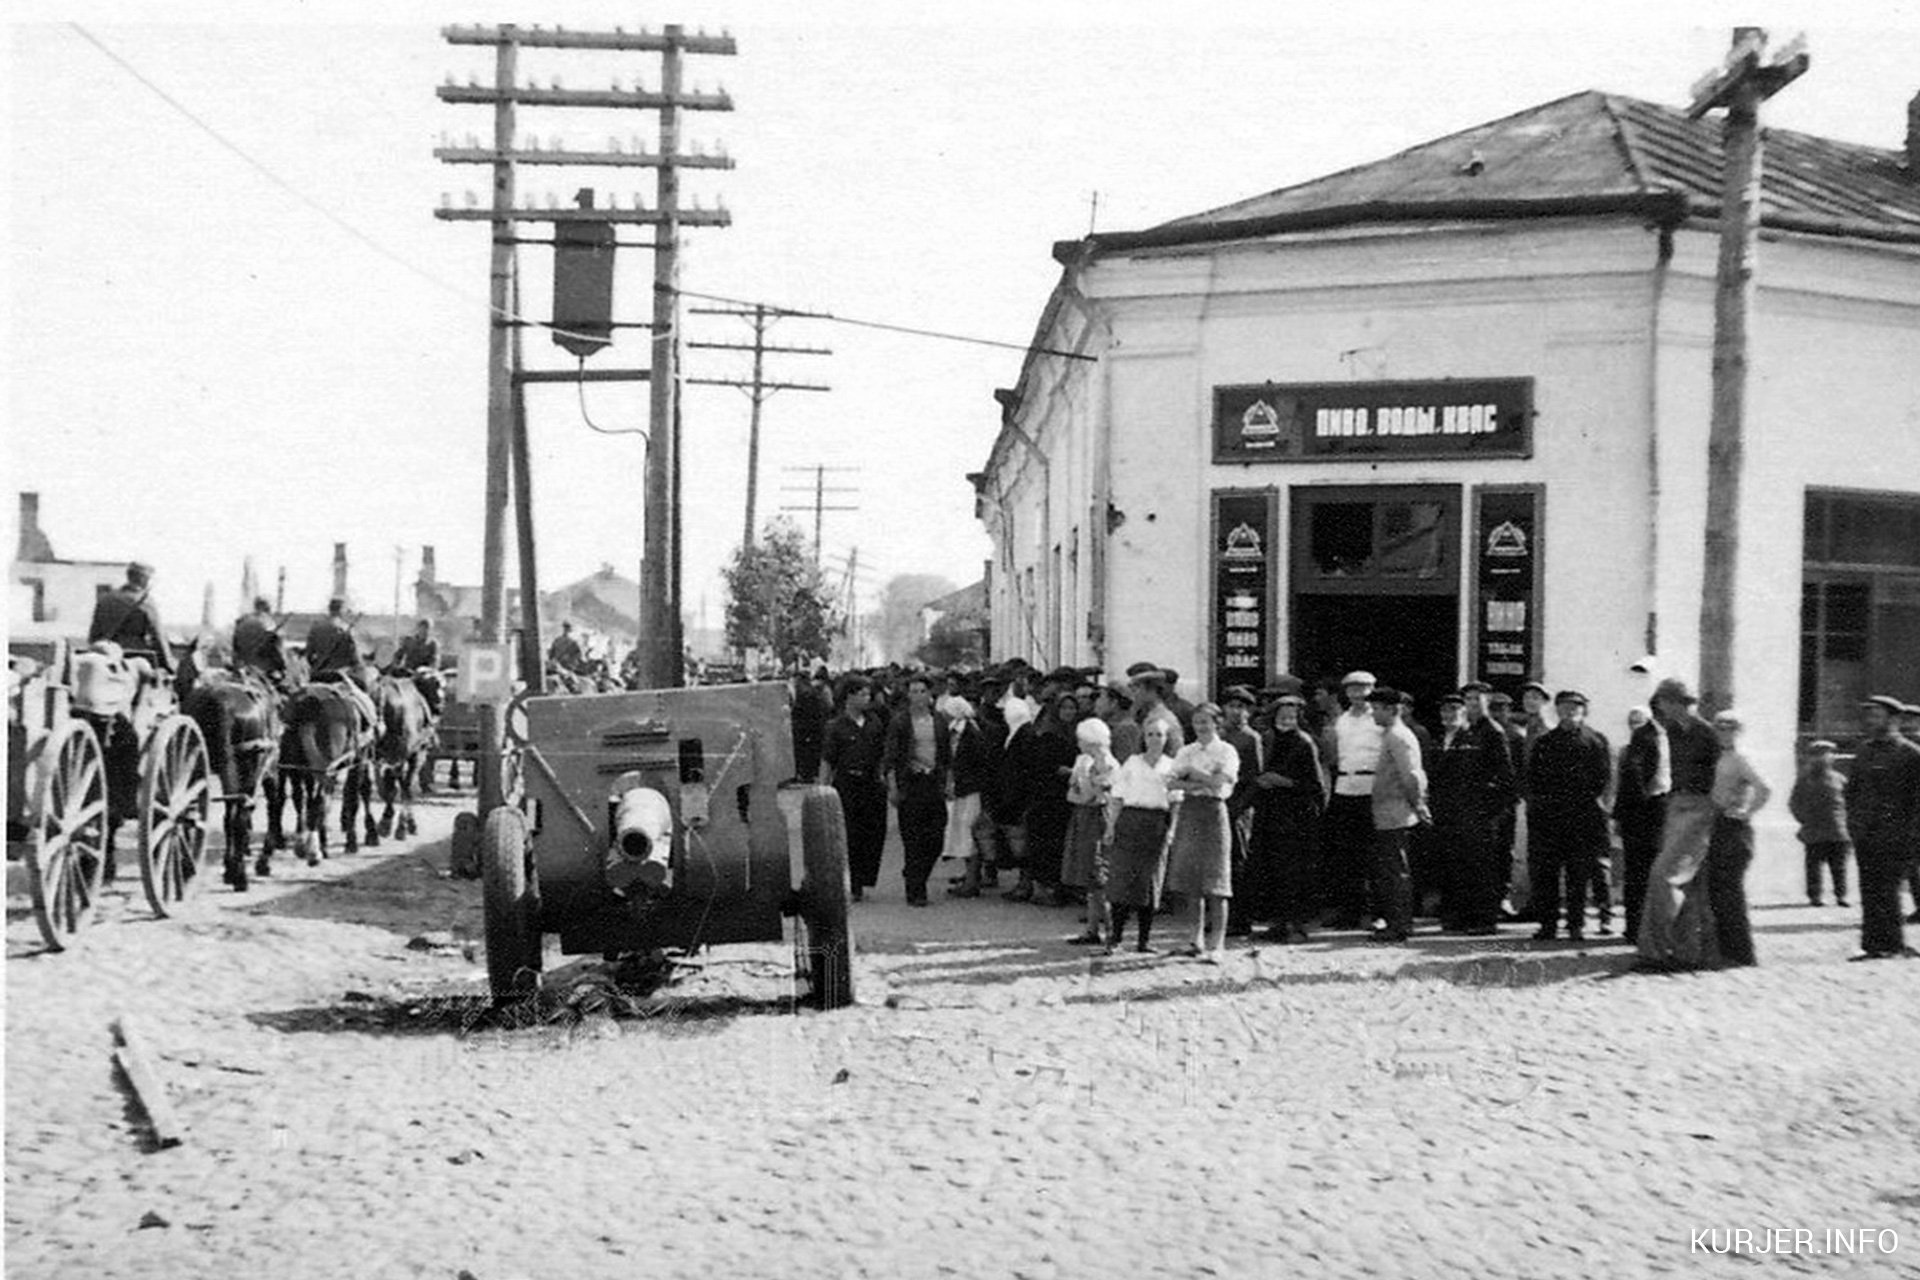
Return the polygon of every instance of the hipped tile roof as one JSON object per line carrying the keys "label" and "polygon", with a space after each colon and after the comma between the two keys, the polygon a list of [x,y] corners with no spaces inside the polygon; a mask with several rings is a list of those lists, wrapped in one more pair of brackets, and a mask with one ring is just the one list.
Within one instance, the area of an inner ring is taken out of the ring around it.
{"label": "hipped tile roof", "polygon": [[[1353,223],[1440,218],[1504,218],[1602,213],[1639,213],[1668,224],[1719,215],[1723,164],[1721,119],[1717,114],[1693,121],[1677,107],[1589,90],[1432,141],[1384,159],[1138,231],[1096,234],[1089,243],[1097,250],[1202,242]],[[1920,243],[1920,174],[1908,167],[1901,152],[1769,127],[1764,130],[1762,221],[1776,228],[1860,239]],[[1089,242],[1068,242],[1059,250],[1080,252]]]}

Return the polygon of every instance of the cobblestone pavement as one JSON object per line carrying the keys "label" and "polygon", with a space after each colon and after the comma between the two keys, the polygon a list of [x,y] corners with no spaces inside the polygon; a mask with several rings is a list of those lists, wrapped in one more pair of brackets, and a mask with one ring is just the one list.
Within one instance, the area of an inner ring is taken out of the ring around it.
{"label": "cobblestone pavement", "polygon": [[[1410,949],[1374,950],[1345,937],[1297,948],[1240,947],[1221,970],[1174,958],[1096,960],[1065,944],[1075,913],[983,900],[907,910],[893,869],[859,914],[861,1007],[832,1014],[792,1014],[785,947],[727,948],[646,1011],[512,1031],[466,1025],[482,974],[458,941],[479,936],[478,886],[444,877],[451,803],[423,809],[424,838],[308,868],[285,860],[252,894],[211,891],[193,919],[154,922],[130,884],[77,952],[39,955],[31,918],[9,903],[6,1062],[6,1259],[10,1276],[699,1277],[1510,1276],[1692,1274],[1920,1276],[1920,963],[1849,964],[1858,921],[1838,908],[1758,910],[1761,969],[1719,974],[1623,977],[1627,947],[1419,937]],[[128,1010],[142,1017],[189,1133],[183,1146],[156,1152],[110,1065],[110,1020]],[[1781,1229],[1897,1232],[1894,1253],[1730,1258],[1695,1252],[1694,1232]],[[411,936],[450,929],[456,945],[410,951]]]}

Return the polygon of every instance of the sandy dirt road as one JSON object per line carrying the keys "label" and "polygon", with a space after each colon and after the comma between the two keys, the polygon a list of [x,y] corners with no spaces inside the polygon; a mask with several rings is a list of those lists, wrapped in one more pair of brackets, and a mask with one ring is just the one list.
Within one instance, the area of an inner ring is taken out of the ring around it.
{"label": "sandy dirt road", "polygon": [[[1761,969],[1675,977],[1621,976],[1627,948],[1419,937],[1411,948],[1378,951],[1344,937],[1295,948],[1239,946],[1221,970],[1178,959],[1093,958],[1066,944],[1075,913],[983,900],[910,911],[901,901],[895,844],[878,899],[858,907],[860,1008],[795,1015],[786,947],[727,948],[636,1017],[597,1012],[514,1031],[480,1024],[479,887],[444,876],[453,802],[425,807],[422,838],[308,868],[288,860],[247,896],[211,889],[192,919],[155,922],[127,881],[80,951],[42,955],[31,920],[10,902],[6,994],[6,1264],[8,1276],[540,1277],[1339,1276],[1753,1274],[1920,1277],[1920,963],[1849,964],[1858,921],[1835,908],[1758,910]],[[155,1151],[111,1064],[111,1019],[129,1010],[142,1019],[189,1134],[183,1146]],[[1804,1229],[1817,1250],[1830,1230],[1896,1232],[1895,1251],[1738,1258],[1700,1253],[1697,1231]],[[415,951],[408,940],[431,932],[454,944]]]}

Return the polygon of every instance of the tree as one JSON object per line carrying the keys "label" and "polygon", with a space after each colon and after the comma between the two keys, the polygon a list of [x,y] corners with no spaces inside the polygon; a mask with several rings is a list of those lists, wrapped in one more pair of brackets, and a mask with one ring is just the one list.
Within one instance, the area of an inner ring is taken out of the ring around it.
{"label": "tree", "polygon": [[879,606],[870,617],[870,631],[878,647],[881,660],[887,662],[902,661],[912,656],[926,638],[919,611],[930,602],[954,591],[954,586],[947,578],[930,574],[901,574],[889,579],[881,593]]}
{"label": "tree", "polygon": [[985,663],[988,650],[988,622],[985,617],[970,611],[941,615],[930,628],[928,638],[915,652],[915,657],[928,667],[938,669],[981,666]]}
{"label": "tree", "polygon": [[833,638],[845,628],[812,558],[809,544],[796,525],[784,516],[771,520],[755,546],[737,548],[730,564],[722,570],[727,593],[726,636],[730,648],[770,651],[783,666],[796,666],[827,655]]}

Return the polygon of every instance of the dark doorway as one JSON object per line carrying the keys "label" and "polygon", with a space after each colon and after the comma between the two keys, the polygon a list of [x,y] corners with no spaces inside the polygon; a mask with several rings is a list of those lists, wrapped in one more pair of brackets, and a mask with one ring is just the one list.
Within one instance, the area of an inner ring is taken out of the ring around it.
{"label": "dark doorway", "polygon": [[1381,683],[1415,695],[1418,718],[1424,723],[1437,722],[1437,698],[1458,686],[1458,597],[1431,595],[1398,596],[1298,595],[1293,598],[1291,650],[1294,670],[1303,675],[1338,678],[1355,668],[1372,672]]}

